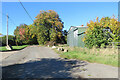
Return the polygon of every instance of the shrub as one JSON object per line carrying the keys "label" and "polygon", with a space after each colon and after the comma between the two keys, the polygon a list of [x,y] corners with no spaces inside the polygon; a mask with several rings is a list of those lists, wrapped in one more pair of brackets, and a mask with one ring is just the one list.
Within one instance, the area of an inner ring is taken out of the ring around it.
{"label": "shrub", "polygon": [[118,26],[118,22],[116,18],[114,16],[113,18],[105,17],[101,18],[101,21],[100,19],[99,21],[97,16],[95,23],[94,21],[90,21],[90,23],[87,23],[88,28],[87,29],[85,33],[86,35],[84,39],[85,46],[89,48],[95,47],[94,46],[98,48],[102,47],[106,47],[106,45],[107,45],[111,42],[120,42],[120,35],[119,37],[120,31],[120,27]]}
{"label": "shrub", "polygon": [[30,44],[38,44],[35,30],[36,30],[35,27],[36,26],[30,25],[22,24],[18,26],[17,27],[14,31],[14,34],[16,39],[16,43],[17,45]]}
{"label": "shrub", "polygon": [[[12,45],[16,45],[15,42],[15,37],[11,35],[9,35],[8,38],[8,44]],[[4,37],[0,37],[0,41],[1,45],[0,46],[6,46],[6,36],[2,36]]]}

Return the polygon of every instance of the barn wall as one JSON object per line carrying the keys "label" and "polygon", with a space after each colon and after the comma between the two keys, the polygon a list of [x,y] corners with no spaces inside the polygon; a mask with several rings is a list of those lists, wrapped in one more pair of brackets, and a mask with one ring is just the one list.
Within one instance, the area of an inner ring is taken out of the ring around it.
{"label": "barn wall", "polygon": [[74,36],[73,31],[74,33],[73,29],[71,29],[68,34],[67,37],[67,44],[72,47],[74,46],[74,37],[73,39]]}
{"label": "barn wall", "polygon": [[85,36],[84,32],[86,31],[87,27],[82,27],[77,30],[79,30],[78,39],[78,47],[85,47],[85,45],[83,41],[84,36]]}
{"label": "barn wall", "polygon": [[84,44],[84,42],[82,40],[85,34],[81,34],[84,32],[85,32],[87,27],[80,27],[76,28],[72,28],[71,30],[69,30],[67,37],[67,44],[72,47],[76,46],[79,47],[85,47]]}

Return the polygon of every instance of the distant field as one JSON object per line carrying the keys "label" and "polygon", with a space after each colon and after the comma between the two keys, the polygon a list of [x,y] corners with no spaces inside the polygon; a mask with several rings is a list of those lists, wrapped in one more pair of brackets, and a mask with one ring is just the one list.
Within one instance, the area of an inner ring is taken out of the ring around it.
{"label": "distant field", "polygon": [[[24,48],[28,46],[29,45],[23,45],[21,46],[12,46],[13,50],[19,50]],[[0,51],[10,51],[8,50],[7,50],[5,46],[1,46],[3,47],[0,47]]]}

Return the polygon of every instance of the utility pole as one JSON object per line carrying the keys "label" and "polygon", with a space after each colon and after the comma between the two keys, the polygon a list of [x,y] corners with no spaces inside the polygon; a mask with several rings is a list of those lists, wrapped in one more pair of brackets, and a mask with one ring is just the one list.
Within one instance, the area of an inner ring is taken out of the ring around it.
{"label": "utility pole", "polygon": [[8,18],[9,18],[7,13],[7,31],[6,40],[6,44],[8,47]]}
{"label": "utility pole", "polygon": [[9,17],[7,13],[7,29],[6,42],[6,49],[8,50],[12,50],[13,49],[12,46],[8,45],[8,19]]}

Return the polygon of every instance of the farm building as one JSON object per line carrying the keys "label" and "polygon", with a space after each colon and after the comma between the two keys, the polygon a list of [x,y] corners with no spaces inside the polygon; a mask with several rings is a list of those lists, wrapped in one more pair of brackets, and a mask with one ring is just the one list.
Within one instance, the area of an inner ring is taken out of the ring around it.
{"label": "farm building", "polygon": [[72,47],[76,46],[77,47],[85,47],[84,42],[82,40],[85,34],[84,33],[88,27],[86,26],[71,26],[68,32],[67,37],[67,44]]}

